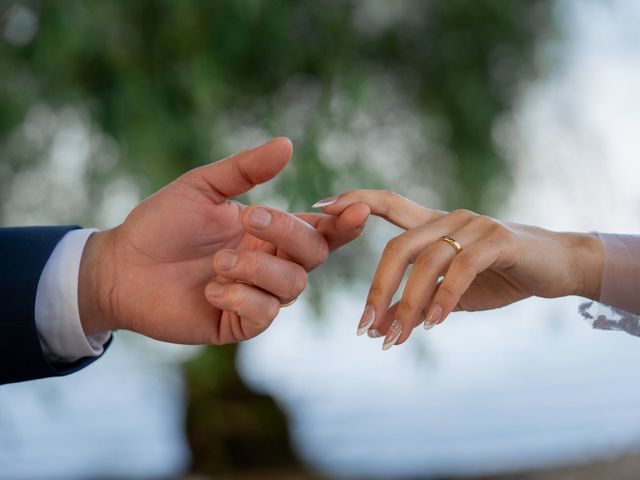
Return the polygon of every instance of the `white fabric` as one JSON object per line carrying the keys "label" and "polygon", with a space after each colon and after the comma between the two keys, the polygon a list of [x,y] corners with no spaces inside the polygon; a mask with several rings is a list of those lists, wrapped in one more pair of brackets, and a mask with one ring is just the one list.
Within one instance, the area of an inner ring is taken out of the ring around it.
{"label": "white fabric", "polygon": [[640,314],[640,236],[636,235],[606,234],[598,233],[604,247],[604,268],[602,280],[600,302],[626,311],[637,315]]}
{"label": "white fabric", "polygon": [[78,282],[81,258],[87,240],[97,229],[80,229],[71,231],[64,236],[52,253],[41,275],[36,295],[35,312],[35,319],[42,347],[48,361],[71,362],[83,357],[94,357],[102,354],[104,345],[111,336],[111,332],[104,332],[89,336],[85,335],[81,324],[78,303]]}

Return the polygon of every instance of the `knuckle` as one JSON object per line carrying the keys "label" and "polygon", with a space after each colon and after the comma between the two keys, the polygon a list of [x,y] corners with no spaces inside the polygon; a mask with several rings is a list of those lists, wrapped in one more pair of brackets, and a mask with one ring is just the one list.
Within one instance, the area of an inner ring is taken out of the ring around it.
{"label": "knuckle", "polygon": [[406,242],[402,234],[390,240],[386,245],[383,254],[396,256],[406,250]]}
{"label": "knuckle", "polygon": [[457,291],[454,286],[453,286],[448,282],[443,282],[440,286],[438,290],[438,295],[441,299],[443,298],[449,300],[457,297]]}
{"label": "knuckle", "polygon": [[416,259],[415,264],[416,267],[422,269],[433,269],[437,264],[437,259],[432,253],[426,250],[420,254]]}
{"label": "knuckle", "polygon": [[381,193],[383,200],[383,212],[386,216],[390,213],[392,206],[397,200],[398,196],[394,191],[388,190],[383,190],[379,193]]}
{"label": "knuckle", "polygon": [[369,293],[369,298],[379,298],[383,296],[385,292],[385,290],[382,284],[377,282],[375,282],[370,286]]}
{"label": "knuckle", "polygon": [[477,215],[476,217],[472,219],[473,225],[482,228],[492,228],[496,225],[496,221],[492,218],[488,216],[484,215]]}
{"label": "knuckle", "polygon": [[515,233],[508,227],[499,221],[495,221],[492,229],[492,233],[496,236],[504,240],[510,240],[515,237]]}
{"label": "knuckle", "polygon": [[349,200],[352,196],[357,195],[358,195],[359,191],[360,190],[350,189],[352,190],[348,190],[339,195],[340,199],[349,198]]}
{"label": "knuckle", "polygon": [[491,222],[486,224],[486,227],[489,231],[489,235],[500,235],[504,232],[505,228],[502,224],[492,219]]}
{"label": "knuckle", "polygon": [[460,219],[476,217],[475,213],[467,209],[456,209],[451,211],[449,215],[455,217],[462,218]]}
{"label": "knuckle", "polygon": [[398,198],[398,194],[395,192],[391,190],[382,190],[381,192],[386,201],[393,201],[397,199]]}
{"label": "knuckle", "polygon": [[504,244],[511,244],[515,243],[518,239],[518,234],[509,228],[509,227],[499,223],[500,227],[499,236]]}
{"label": "knuckle", "polygon": [[397,311],[397,312],[406,313],[412,312],[414,309],[415,303],[412,299],[408,298],[403,298],[398,302]]}

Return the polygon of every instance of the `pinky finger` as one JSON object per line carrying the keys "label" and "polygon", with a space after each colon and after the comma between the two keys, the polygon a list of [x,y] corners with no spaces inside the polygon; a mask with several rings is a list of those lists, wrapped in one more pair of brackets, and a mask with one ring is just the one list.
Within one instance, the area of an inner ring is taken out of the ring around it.
{"label": "pinky finger", "polygon": [[424,325],[427,330],[436,325],[442,323],[449,314],[457,309],[460,299],[475,279],[478,274],[493,265],[498,258],[499,250],[493,243],[486,242],[479,242],[469,247],[459,254],[452,262],[432,300]]}

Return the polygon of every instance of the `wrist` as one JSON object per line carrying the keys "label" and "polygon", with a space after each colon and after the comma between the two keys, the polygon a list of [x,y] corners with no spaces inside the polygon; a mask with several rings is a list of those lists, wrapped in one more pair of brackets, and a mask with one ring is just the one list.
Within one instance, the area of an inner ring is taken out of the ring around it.
{"label": "wrist", "polygon": [[604,267],[604,253],[601,241],[596,233],[571,233],[573,234],[566,234],[571,236],[571,244],[576,275],[576,285],[574,294],[587,298],[598,301],[600,296],[602,276]]}
{"label": "wrist", "polygon": [[89,336],[101,332],[113,330],[117,328],[113,311],[112,304],[114,269],[114,264],[110,254],[110,245],[114,230],[110,230],[92,234],[87,241],[82,254],[78,283],[78,305],[81,322],[85,335]]}

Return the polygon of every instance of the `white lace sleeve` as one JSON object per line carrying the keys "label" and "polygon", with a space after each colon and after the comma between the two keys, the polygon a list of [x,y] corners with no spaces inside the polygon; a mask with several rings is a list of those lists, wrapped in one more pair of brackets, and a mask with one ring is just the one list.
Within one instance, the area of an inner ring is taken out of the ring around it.
{"label": "white lace sleeve", "polygon": [[640,337],[640,235],[603,234],[599,233],[604,252],[604,265],[601,288],[600,304],[589,302],[582,305],[579,310],[583,317],[592,322],[594,328],[609,330],[620,330]]}

